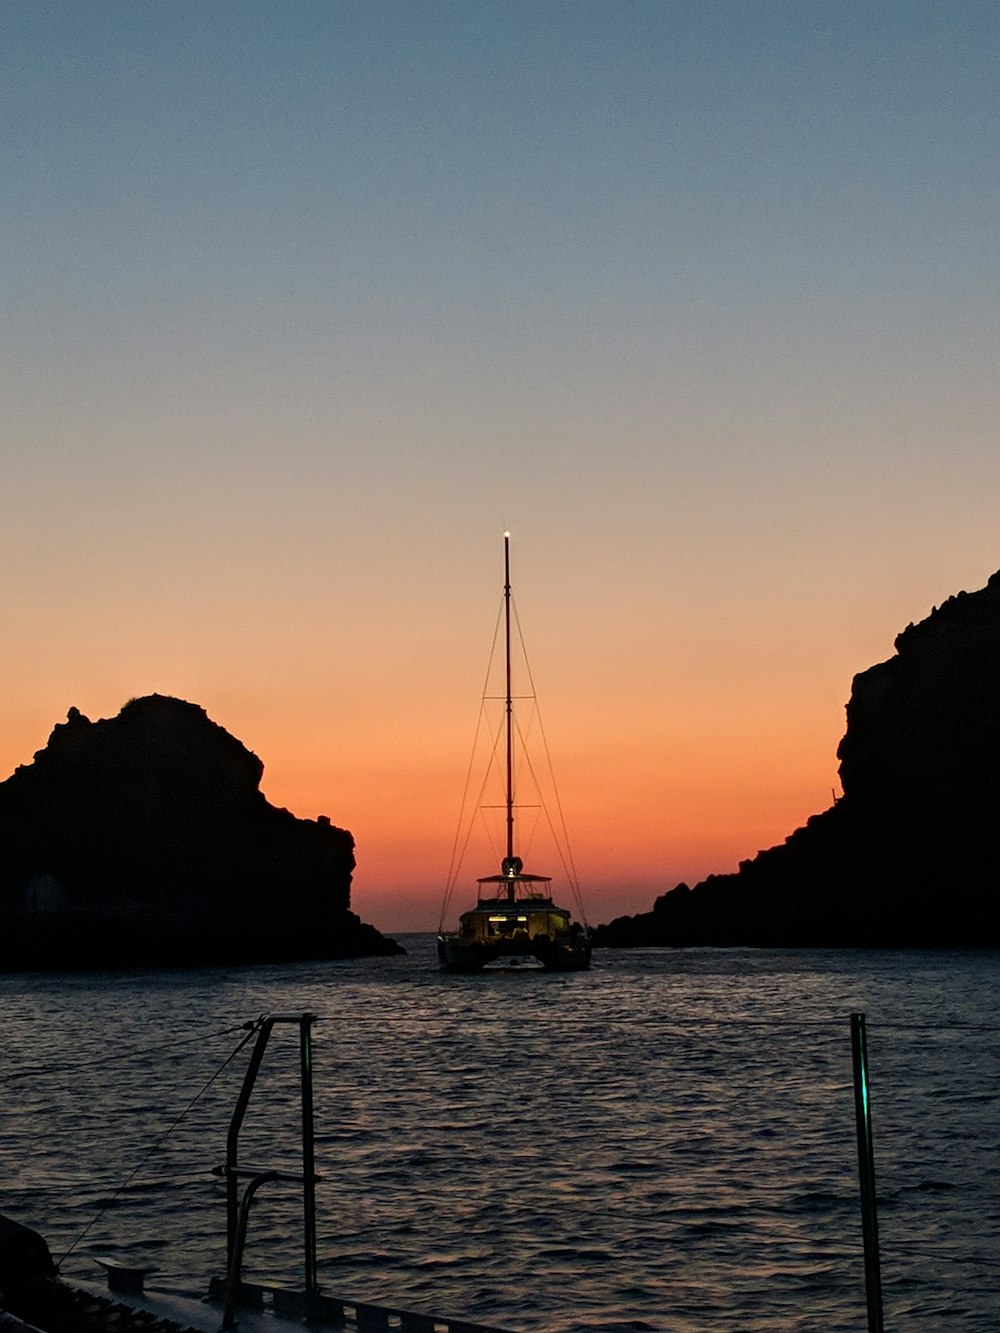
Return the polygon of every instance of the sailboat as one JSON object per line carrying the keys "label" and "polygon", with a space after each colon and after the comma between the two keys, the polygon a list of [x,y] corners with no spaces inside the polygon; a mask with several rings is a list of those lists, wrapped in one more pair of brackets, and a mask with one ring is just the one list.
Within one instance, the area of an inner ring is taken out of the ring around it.
{"label": "sailboat", "polygon": [[505,682],[503,731],[505,787],[505,849],[499,872],[479,877],[476,906],[460,914],[458,930],[450,933],[443,927],[455,880],[450,877],[437,944],[439,962],[443,972],[474,973],[495,962],[510,965],[532,963],[550,971],[572,971],[588,969],[591,959],[591,934],[585,922],[574,921],[569,910],[556,904],[551,893],[549,875],[528,872],[516,850],[515,747],[514,695],[512,689],[512,608],[510,566],[510,533],[505,531],[503,605]]}

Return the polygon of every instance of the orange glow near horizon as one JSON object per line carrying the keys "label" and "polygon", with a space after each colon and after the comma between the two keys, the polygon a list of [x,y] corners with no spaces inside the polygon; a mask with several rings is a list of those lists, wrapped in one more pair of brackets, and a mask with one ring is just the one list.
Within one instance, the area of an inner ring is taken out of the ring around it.
{"label": "orange glow near horizon", "polygon": [[[740,732],[721,705],[713,722],[693,710],[679,713],[675,702],[650,729],[624,729],[622,713],[590,709],[591,721],[577,710],[575,727],[564,710],[545,709],[545,722],[587,916],[593,922],[650,908],[655,897],[681,881],[694,882],[710,873],[734,870],[738,861],[783,838],[812,813],[829,804],[830,781],[817,776],[824,769],[835,775],[836,715],[813,719],[810,727],[796,716],[771,729],[745,722]],[[438,924],[474,719],[455,706],[434,721],[415,710],[387,716],[380,672],[374,672],[374,686],[343,706],[312,691],[294,704],[227,692],[214,699],[158,682],[157,688],[204,706],[210,717],[252,749],[265,764],[261,787],[268,800],[304,819],[325,815],[355,836],[357,863],[351,899],[357,913],[386,931],[433,930]],[[59,713],[42,723],[35,713],[9,718],[0,755],[8,773],[43,747],[52,728],[73,704],[94,720],[114,715],[130,696],[152,690],[132,690],[95,708],[79,691],[67,698]],[[493,854],[474,843],[460,879],[473,894],[476,875],[494,871]],[[554,892],[561,893],[559,869],[545,849],[543,871],[555,875]]]}
{"label": "orange glow near horizon", "polygon": [[[583,725],[553,760],[588,918],[593,922],[650,908],[654,897],[679,883],[734,870],[738,861],[782,840],[809,816],[830,804],[843,709],[836,709],[822,727],[791,717],[762,735],[760,723],[735,730],[730,719],[674,718],[661,735],[626,738]],[[358,845],[352,902],[361,915],[388,932],[436,928],[454,837],[471,729],[455,711],[448,719],[451,730],[390,731],[388,744],[365,726],[343,733],[334,748],[327,737],[338,734],[331,715],[329,733],[295,736],[258,727],[265,766],[262,788],[270,801],[306,818],[323,814],[352,831]],[[476,875],[495,871],[495,852],[475,836],[456,892],[473,894]],[[541,835],[542,871],[560,877],[547,840]],[[564,721],[559,734],[568,741]]]}
{"label": "orange glow near horizon", "polygon": [[[357,913],[387,932],[437,928],[502,575],[496,546],[479,539],[475,565],[462,570],[455,541],[416,600],[406,586],[406,562],[389,570],[358,569],[354,598],[339,602],[299,589],[291,604],[244,607],[235,636],[231,620],[176,624],[172,612],[136,629],[125,615],[76,620],[69,656],[45,649],[48,627],[36,617],[37,655],[28,636],[21,654],[5,665],[0,756],[5,776],[44,746],[52,728],[75,705],[93,720],[114,716],[130,697],[155,691],[189,699],[261,758],[266,799],[304,819],[323,814],[355,836],[357,863],[351,900]],[[519,607],[581,890],[590,922],[648,909],[656,896],[677,884],[735,870],[739,861],[781,841],[839,792],[836,754],[853,673],[889,655],[894,632],[930,609],[915,598],[858,618],[845,598],[820,631],[800,614],[795,636],[782,631],[781,583],[752,611],[730,603],[720,623],[675,607],[674,620],[687,616],[683,637],[654,630],[670,621],[648,598],[629,601],[593,562],[583,580],[543,575],[541,556],[517,547],[514,574],[526,587]],[[456,894],[495,868],[494,853],[471,847]],[[559,877],[559,865],[540,849],[538,871]],[[592,633],[595,605],[605,632]]]}
{"label": "orange glow near horizon", "polygon": [[[344,638],[335,622],[295,626],[286,607],[264,630],[246,621],[255,650],[232,656],[225,629],[202,635],[198,654],[189,638],[183,655],[159,633],[81,634],[76,674],[51,659],[32,677],[30,660],[8,664],[0,760],[8,773],[44,746],[52,728],[74,705],[94,720],[115,715],[129,697],[156,691],[187,698],[257,754],[265,765],[261,788],[268,800],[304,819],[325,815],[355,836],[357,863],[351,901],[359,915],[386,931],[433,930],[438,924],[494,616],[489,604],[497,594],[496,551],[485,551],[474,580],[455,578],[456,598],[436,590],[424,610],[367,606]],[[836,657],[813,637],[786,643],[776,658],[769,629],[747,635],[734,616],[729,624],[740,651],[723,651],[713,627],[681,644],[640,634],[641,649],[622,657],[613,634],[594,640],[583,602],[569,598],[561,609],[536,608],[529,588],[524,597],[532,668],[587,916],[592,923],[649,909],[656,896],[677,884],[735,870],[739,861],[781,841],[839,792],[836,755],[852,673],[885,656],[889,635],[841,636]],[[495,871],[495,852],[473,841],[455,893],[473,895],[476,876]],[[601,602],[610,628],[625,608],[591,579],[589,592]],[[554,874],[554,893],[563,896],[558,863],[540,846],[537,871]]]}

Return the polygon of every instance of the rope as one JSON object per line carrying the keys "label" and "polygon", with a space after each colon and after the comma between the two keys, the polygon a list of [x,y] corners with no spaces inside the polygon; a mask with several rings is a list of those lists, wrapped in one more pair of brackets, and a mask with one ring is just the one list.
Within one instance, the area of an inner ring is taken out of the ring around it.
{"label": "rope", "polygon": [[958,1255],[934,1248],[927,1248],[918,1245],[917,1249],[921,1257],[927,1257],[955,1265],[963,1265],[983,1268],[1000,1269],[1000,1261],[989,1256]]}
{"label": "rope", "polygon": [[240,1052],[250,1041],[259,1029],[262,1019],[242,1024],[238,1030],[247,1029],[246,1034],[209,1079],[155,1141],[150,1146],[130,1173],[84,1228],[55,1264],[57,1272],[92,1229],[135,1179],[150,1157],[176,1128]]}
{"label": "rope", "polygon": [[[542,716],[537,701],[537,695],[516,606],[512,601],[515,625],[530,688],[530,697],[536,702],[532,722],[537,718],[537,723],[559,824],[557,829],[547,804],[542,800],[542,807],[564,872],[570,885],[575,905],[581,917],[583,926],[587,926],[586,915],[572,853],[568,832]],[[523,751],[535,784],[541,790],[525,743]]]}
{"label": "rope", "polygon": [[[501,598],[495,622],[493,635],[481,697],[480,708],[466,775],[459,815],[446,881],[446,890],[439,923],[439,932],[444,930],[446,915],[454,892],[471,835],[474,817],[466,827],[465,820],[470,785],[485,714],[485,703],[493,668],[503,609],[503,602]],[[477,802],[481,801],[486,782],[485,778]],[[464,840],[461,833],[466,828]],[[497,742],[494,738],[494,753]]]}
{"label": "rope", "polygon": [[[784,1017],[779,1015],[749,1018],[707,1017],[700,1016],[688,1018],[672,1016],[600,1014],[596,1019],[604,1032],[646,1028],[664,1028],[682,1033],[690,1031],[809,1032],[810,1036],[827,1034],[831,1042],[839,1042],[844,1034],[839,1023],[846,1025],[851,1010],[847,1008],[821,1016]],[[909,1031],[924,1035],[964,1032],[1000,1037],[1000,1026],[957,1022],[922,1023],[875,1020],[868,1017],[868,1035],[893,1031]],[[396,1022],[409,1024],[412,1020],[399,1012],[388,1012],[375,1015],[355,1014],[350,1017],[350,1028],[375,1028],[388,1031]],[[503,1015],[483,1014],[476,1017],[476,1028],[492,1025],[509,1027],[509,1019]],[[317,1022],[343,1027],[345,1020],[344,1011],[333,1014],[316,1013]],[[543,1034],[550,1031],[551,1017],[539,1013],[536,1017]],[[436,1019],[428,1018],[429,1023],[450,1021],[445,1014]],[[523,1016],[519,1021],[522,1026],[529,1020]]]}
{"label": "rope", "polygon": [[101,1068],[106,1065],[123,1060],[133,1061],[138,1055],[152,1054],[224,1036],[228,1036],[247,1029],[248,1024],[244,1023],[231,1027],[189,1037],[166,1042],[156,1046],[146,1046],[139,1050],[132,1050],[110,1054],[88,1061],[73,1061],[72,1065],[62,1064],[49,1064],[11,1072],[4,1076],[10,1079],[33,1078],[42,1075],[72,1071],[74,1075],[83,1070],[90,1068]]}

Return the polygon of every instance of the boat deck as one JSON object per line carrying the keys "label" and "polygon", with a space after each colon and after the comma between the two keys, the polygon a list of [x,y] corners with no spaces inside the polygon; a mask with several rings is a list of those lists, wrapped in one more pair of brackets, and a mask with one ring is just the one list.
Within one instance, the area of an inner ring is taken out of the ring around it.
{"label": "boat deck", "polygon": [[[218,1333],[223,1326],[222,1300],[208,1299],[198,1301],[157,1290],[105,1292],[98,1283],[51,1281],[35,1283],[16,1300],[7,1315],[0,1305],[0,1329],[12,1333]],[[306,1297],[305,1292],[267,1285],[243,1283],[234,1325],[241,1333],[275,1333],[305,1326],[320,1333],[324,1330],[393,1331],[400,1333],[504,1333],[493,1326],[321,1294]]]}

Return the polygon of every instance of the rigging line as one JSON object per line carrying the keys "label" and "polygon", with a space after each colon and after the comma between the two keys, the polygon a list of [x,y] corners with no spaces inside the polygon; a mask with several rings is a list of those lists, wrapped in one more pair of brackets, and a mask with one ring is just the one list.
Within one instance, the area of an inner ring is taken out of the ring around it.
{"label": "rigging line", "polygon": [[183,1182],[190,1184],[198,1183],[205,1184],[205,1169],[172,1172],[169,1177],[154,1179],[131,1179],[128,1183],[121,1187],[122,1192],[132,1189],[146,1189],[158,1187],[174,1187],[179,1185]]}
{"label": "rigging line", "polygon": [[500,764],[500,742],[504,735],[504,719],[502,715],[497,720],[493,734],[493,741],[476,801],[476,805],[469,823],[466,846],[471,837],[477,814],[485,833],[487,842],[495,860],[499,860],[504,842],[498,837],[495,825],[491,826],[486,817],[487,808],[495,809],[499,807],[487,807],[484,800],[487,787],[494,778],[503,784],[503,776]]}
{"label": "rigging line", "polygon": [[[586,925],[586,918],[580,898],[579,892],[571,857],[568,846],[564,846],[550,813],[548,806],[543,799],[540,806],[554,844],[562,870],[568,881],[578,908],[583,919],[583,924]],[[525,756],[525,762],[536,787],[540,787],[534,767],[529,757]]]}
{"label": "rigging line", "polygon": [[532,674],[531,668],[515,607],[515,618],[531,693],[530,697],[536,701],[532,723],[536,722],[542,741],[542,746],[545,756],[548,775],[560,820],[562,835],[566,842],[567,853],[570,853],[568,834],[564,818],[549,745],[547,740],[541,708],[537,704],[537,693]]}
{"label": "rigging line", "polygon": [[[153,1189],[185,1189],[196,1185],[202,1190],[205,1184],[206,1168],[194,1170],[172,1173],[170,1177],[133,1180],[121,1187],[119,1192],[124,1194],[133,1191]],[[92,1178],[82,1175],[75,1182],[62,1177],[59,1182],[40,1180],[33,1187],[35,1194],[65,1195],[68,1190],[88,1186],[97,1188]]]}
{"label": "rigging line", "polygon": [[921,1032],[952,1031],[956,1030],[972,1032],[997,1033],[998,1029],[994,1026],[955,1021],[930,1024],[910,1021],[873,1019],[868,1027],[877,1026],[884,1029],[917,1031]]}
{"label": "rigging line", "polygon": [[559,833],[557,833],[544,802],[543,807],[566,874],[570,884],[575,903],[586,927],[587,921],[566,822],[540,707],[537,702],[537,693],[516,607],[514,603],[514,619],[530,690],[536,706],[532,722],[536,719],[546,761],[549,781],[553,794],[559,821]]}
{"label": "rigging line", "polygon": [[[443,931],[445,916],[449,907],[476,821],[476,814],[482,815],[484,793],[490,778],[492,767],[496,760],[502,728],[502,722],[494,732],[491,754],[472,812],[465,826],[465,836],[458,854],[457,860],[449,874],[444,904],[438,929]],[[477,725],[477,738],[482,729],[482,721],[485,715],[485,708],[481,706],[479,723]],[[460,825],[456,833],[456,846],[464,825]],[[463,816],[467,807],[463,800]]]}
{"label": "rigging line", "polygon": [[182,1121],[240,1052],[256,1034],[263,1021],[262,1017],[241,1026],[247,1030],[238,1044],[190,1101],[152,1144],[134,1168],[106,1202],[96,1213],[57,1262],[55,1266],[57,1271],[136,1177],[151,1156]]}
{"label": "rigging line", "polygon": [[85,1061],[74,1060],[72,1064],[49,1064],[7,1073],[4,1077],[10,1080],[49,1074],[72,1071],[74,1075],[83,1070],[97,1068],[124,1060],[134,1061],[138,1056],[155,1054],[219,1037],[228,1036],[247,1029],[248,1023],[242,1023],[231,1027],[163,1043],[156,1046],[146,1046],[140,1049],[108,1054],[96,1059]]}
{"label": "rigging line", "polygon": [[[469,763],[465,779],[458,823],[455,832],[445,885],[445,891],[438,928],[440,933],[444,928],[446,917],[457,882],[470,836],[470,829],[466,826],[465,813],[468,806],[468,795],[479,737],[482,727],[483,711],[481,707],[477,723]],[[466,829],[464,841],[462,841],[463,827]]]}
{"label": "rigging line", "polygon": [[967,1255],[961,1256],[950,1254],[946,1251],[932,1248],[927,1249],[919,1245],[915,1247],[908,1247],[908,1252],[918,1257],[930,1257],[954,1264],[979,1267],[994,1268],[1000,1268],[1000,1261],[988,1256],[981,1256]]}
{"label": "rigging line", "polygon": [[[722,1037],[781,1033],[806,1037],[813,1043],[821,1039],[828,1050],[840,1048],[847,1019],[847,1009],[826,1016],[766,1017],[693,1017],[686,1019],[651,1015],[603,1016],[596,1020],[600,1028],[600,1037],[618,1039],[642,1029],[668,1032],[681,1037],[708,1031]],[[924,1025],[887,1022],[878,1023],[879,1030],[908,1030],[946,1034],[958,1027],[969,1032],[997,1035],[1000,1029],[980,1024],[955,1025],[947,1024]],[[352,1029],[375,1029],[384,1034],[397,1024],[411,1022],[406,1016],[398,1013],[386,1013],[379,1015],[355,1015],[346,1020]],[[536,1029],[522,1024],[522,1036],[527,1040],[551,1041],[550,1019],[539,1014]],[[488,1029],[496,1025],[509,1029],[509,1020],[501,1015],[486,1014],[477,1019],[477,1026]],[[342,1012],[316,1015],[318,1021],[344,1028],[346,1015]],[[443,1029],[449,1027],[447,1016],[434,1020]],[[850,1087],[849,1077],[840,1086]],[[869,1021],[869,1037],[875,1024]],[[587,1040],[593,1040],[597,1034],[590,1033]]]}
{"label": "rigging line", "polygon": [[468,794],[484,712],[484,700],[486,699],[495,656],[503,610],[502,598],[496,616],[492,640],[482,692],[478,719],[467,771],[460,810],[446,880],[446,890],[439,923],[439,931],[444,929],[445,918],[457,881],[469,836],[468,831],[460,852],[459,847],[467,806]]}
{"label": "rigging line", "polygon": [[470,842],[475,821],[474,815],[466,827],[465,835],[459,855],[459,859],[454,881],[449,885],[439,926],[439,930],[444,930],[444,920],[456,886],[458,875]]}

